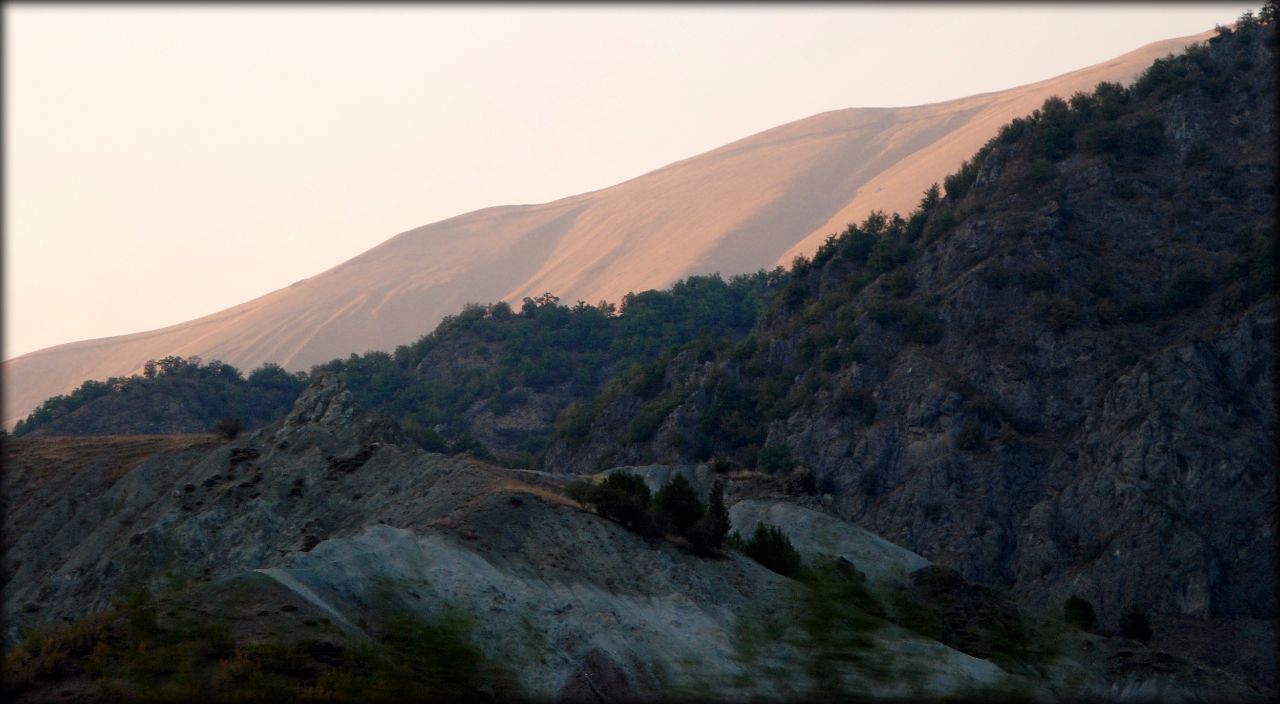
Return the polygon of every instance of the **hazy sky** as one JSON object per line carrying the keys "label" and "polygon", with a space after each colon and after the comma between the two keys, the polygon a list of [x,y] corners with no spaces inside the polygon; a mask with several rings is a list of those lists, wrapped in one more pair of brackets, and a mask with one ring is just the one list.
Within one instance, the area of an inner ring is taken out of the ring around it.
{"label": "hazy sky", "polygon": [[1097,63],[1154,40],[1190,34],[1230,22],[1252,3],[1211,4],[955,5],[675,6],[196,6],[5,5],[5,158],[4,359],[60,342],[160,328],[234,305],[329,268],[406,229],[490,205],[543,202],[607,186],[772,126],[840,107],[915,105],[1012,87]]}

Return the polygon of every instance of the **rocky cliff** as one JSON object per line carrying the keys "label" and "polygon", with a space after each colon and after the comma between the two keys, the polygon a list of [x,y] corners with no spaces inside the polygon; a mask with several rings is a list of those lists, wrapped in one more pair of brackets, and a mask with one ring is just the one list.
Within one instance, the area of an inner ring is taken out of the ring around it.
{"label": "rocky cliff", "polygon": [[1010,126],[947,184],[946,197],[921,207],[908,222],[871,218],[792,267],[793,281],[751,338],[717,360],[674,362],[652,392],[624,389],[597,411],[587,442],[562,439],[548,451],[548,465],[589,472],[604,464],[681,463],[713,459],[741,466],[800,467],[811,474],[815,492],[838,514],[983,583],[1010,587],[1028,603],[1052,609],[1074,594],[1089,600],[1110,628],[1133,605],[1153,613],[1157,636],[1208,660],[1274,679],[1275,543],[1275,121],[1274,41],[1256,29],[1225,36],[1179,60],[1159,63],[1128,92],[1107,89],[1042,107],[1030,120]]}

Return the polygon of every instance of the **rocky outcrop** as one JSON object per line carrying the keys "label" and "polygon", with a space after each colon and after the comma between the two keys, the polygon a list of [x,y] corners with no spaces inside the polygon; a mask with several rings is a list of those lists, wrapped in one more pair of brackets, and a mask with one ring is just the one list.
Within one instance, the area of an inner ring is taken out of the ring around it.
{"label": "rocky outcrop", "polygon": [[[482,690],[561,701],[647,701],[659,696],[790,699],[821,691],[895,698],[981,691],[995,697],[1018,690],[1047,698],[1129,687],[1077,644],[1040,674],[1017,672],[966,651],[868,614],[840,625],[866,603],[815,601],[808,587],[773,573],[738,553],[709,560],[670,542],[645,539],[585,510],[561,494],[566,477],[497,467],[403,447],[392,425],[361,412],[336,378],[318,379],[283,422],[235,442],[153,442],[151,447],[130,446],[104,480],[100,464],[50,461],[51,444],[90,441],[58,438],[5,442],[6,463],[25,467],[7,491],[4,610],[10,644],[21,630],[102,612],[123,593],[140,587],[169,594],[165,614],[193,611],[208,619],[232,619],[242,637],[297,643],[292,652],[311,663],[303,674],[337,666],[406,610],[431,619],[450,613],[468,613],[471,641],[502,670]],[[921,557],[829,515],[786,502],[786,485],[748,476],[716,477],[707,467],[634,467],[658,488],[676,474],[732,485],[727,494],[772,498],[735,499],[730,511],[736,529],[746,532],[762,519],[783,527],[810,560],[833,559],[886,595],[902,591],[926,563]],[[58,489],[38,481],[41,471],[86,489],[60,513],[39,510]],[[1168,685],[1202,693],[1204,677],[1175,662]],[[1256,695],[1228,676],[1229,691]],[[1084,686],[1070,674],[1082,670],[1092,677]],[[828,624],[828,607],[843,615]]]}
{"label": "rocky outcrop", "polygon": [[[1121,612],[1136,605],[1153,615],[1156,642],[1193,656],[1186,630],[1198,620],[1206,643],[1222,635],[1226,649],[1263,649],[1274,657],[1276,624],[1275,341],[1274,253],[1275,85],[1271,44],[1258,35],[1224,39],[1188,60],[1184,83],[1135,91],[1130,111],[1106,130],[1160,130],[1141,155],[1078,148],[1066,158],[1046,159],[1043,134],[997,141],[977,162],[971,186],[949,196],[931,216],[907,261],[872,271],[847,243],[793,269],[794,280],[756,331],[752,346],[691,371],[672,367],[653,401],[623,391],[595,417],[590,442],[576,449],[560,442],[547,452],[557,468],[588,472],[611,450],[617,464],[689,464],[714,457],[749,467],[764,463],[765,449],[808,470],[820,506],[985,585],[1011,589],[1023,603],[1052,614],[1073,594],[1092,602],[1105,629],[1116,629]],[[648,441],[628,442],[630,424],[643,404],[672,407]],[[1102,119],[1085,116],[1076,142],[1083,145]],[[1253,620],[1256,628],[1216,629],[1216,619]],[[1268,666],[1239,672],[1271,684],[1277,671]]]}

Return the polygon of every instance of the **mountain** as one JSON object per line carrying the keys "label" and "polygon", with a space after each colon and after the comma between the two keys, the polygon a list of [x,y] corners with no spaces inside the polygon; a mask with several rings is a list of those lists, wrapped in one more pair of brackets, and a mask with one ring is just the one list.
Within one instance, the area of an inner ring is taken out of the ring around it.
{"label": "mountain", "polygon": [[[783,270],[736,278],[694,277],[666,291],[632,295],[622,311],[541,301],[466,307],[414,344],[318,366],[288,415],[245,437],[7,437],[2,567],[6,692],[32,698],[388,698],[682,699],[931,698],[1145,701],[1272,700],[1276,691],[1276,412],[1275,5],[1261,24],[1250,15],[1179,57],[1153,62],[1130,88],[1110,84],[1042,106],[1008,123],[905,216],[872,213]],[[80,420],[147,411],[155,399],[181,398],[203,374],[238,379],[233,371],[196,367],[82,400]],[[482,462],[484,445],[524,426],[547,439],[531,469]],[[474,437],[451,458],[428,450],[407,421],[468,428]],[[726,317],[725,324],[689,341],[689,332]]]}
{"label": "mountain", "polygon": [[71,390],[83,381],[139,373],[145,361],[173,355],[216,359],[247,369],[269,361],[297,371],[342,355],[406,343],[469,301],[518,300],[550,291],[568,300],[619,300],[625,293],[670,285],[690,273],[739,273],[789,263],[796,252],[813,252],[823,237],[873,210],[906,211],[928,185],[953,169],[1012,118],[1028,113],[1052,94],[1067,96],[1103,81],[1128,82],[1155,59],[1207,38],[1208,33],[1153,43],[1104,63],[1019,88],[918,107],[849,109],[825,113],[772,129],[605,189],[539,205],[505,206],[476,211],[406,232],[337,267],[251,301],[199,319],[153,331],[64,344],[3,362],[5,428],[9,428],[45,398]]}
{"label": "mountain", "polygon": [[1275,36],[1272,24],[1264,40],[1256,26],[1223,35],[1173,61],[1157,61],[1129,91],[1110,86],[1069,101],[1048,101],[1028,119],[1015,120],[946,182],[946,197],[929,199],[906,220],[871,216],[796,265],[751,336],[711,359],[677,356],[643,382],[615,383],[595,402],[571,409],[542,460],[545,467],[588,473],[613,465],[705,463],[804,474],[829,511],[983,584],[1005,587],[1031,608],[1051,610],[1073,596],[1090,602],[1103,626],[1117,629],[1135,605],[1151,615],[1153,645],[1273,684],[1276,677],[1276,433],[1276,117]]}

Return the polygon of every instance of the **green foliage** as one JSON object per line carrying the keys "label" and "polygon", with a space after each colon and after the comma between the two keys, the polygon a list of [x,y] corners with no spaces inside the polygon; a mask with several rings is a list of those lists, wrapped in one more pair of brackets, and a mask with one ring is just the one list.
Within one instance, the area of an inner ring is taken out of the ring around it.
{"label": "green foliage", "polygon": [[703,514],[703,506],[692,486],[683,475],[677,474],[654,496],[654,506],[665,524],[669,525],[678,534],[685,534]]}
{"label": "green foliage", "polygon": [[1033,181],[1044,182],[1052,180],[1057,177],[1058,173],[1057,167],[1052,160],[1041,158],[1034,161],[1030,167],[1029,174]]}
{"label": "green foliage", "polygon": [[101,415],[111,418],[122,416],[132,419],[139,428],[133,432],[146,432],[148,419],[162,427],[173,419],[167,418],[174,401],[191,416],[188,420],[203,430],[225,432],[217,427],[221,419],[232,418],[242,421],[242,427],[257,428],[285,414],[308,381],[305,374],[287,372],[277,365],[267,363],[253,371],[246,380],[235,367],[213,360],[206,364],[198,357],[169,356],[159,360],[149,360],[142,375],[87,381],[69,394],[55,396],[45,401],[15,427],[14,436],[20,436],[39,429],[55,434],[66,432],[94,432],[96,427],[79,425],[70,416],[90,404],[109,404]]}
{"label": "green foliage", "polygon": [[[700,339],[738,338],[751,328],[772,289],[785,280],[785,274],[761,271],[724,280],[717,275],[689,277],[666,291],[648,291],[625,295],[620,309],[610,303],[561,305],[557,297],[547,294],[525,301],[518,316],[504,303],[469,307],[460,315],[446,317],[432,333],[390,355],[372,352],[317,367],[343,376],[359,404],[405,422],[408,418],[452,441],[466,431],[472,409],[483,400],[499,416],[532,399],[531,392],[544,392],[562,408],[554,433],[574,449],[584,445],[597,414],[628,384],[643,398],[653,398],[661,391],[663,371],[673,349]],[[454,367],[448,376],[422,374],[417,369],[439,356],[446,360],[458,354],[472,354],[477,345],[483,345],[482,363]],[[646,440],[661,421],[663,407],[651,405],[636,425],[633,441]],[[539,454],[548,436],[531,438],[528,452]]]}
{"label": "green foliage", "polygon": [[801,576],[803,569],[803,562],[799,553],[792,545],[788,537],[778,527],[763,523],[759,523],[750,539],[744,542],[739,539],[740,549],[746,555],[767,568],[781,575],[794,578]]}
{"label": "green foliage", "polygon": [[341,676],[323,679],[317,687],[323,695],[343,700],[406,701],[474,701],[490,698],[481,691],[510,688],[510,677],[488,662],[478,647],[472,643],[473,620],[467,612],[456,608],[448,608],[430,619],[405,609],[394,611],[383,618],[376,642],[353,650],[351,667]]}
{"label": "green foliage", "polygon": [[706,509],[698,519],[687,531],[686,536],[695,552],[704,555],[716,554],[722,547],[731,527],[729,516],[723,497],[723,484],[717,480],[710,493]]}
{"label": "green foliage", "polygon": [[683,389],[678,387],[669,392],[644,404],[637,413],[630,424],[624,437],[624,444],[630,445],[646,441],[653,437],[665,419],[683,400]]}
{"label": "green foliage", "polygon": [[798,464],[792,456],[788,446],[780,444],[773,444],[765,447],[757,454],[757,465],[760,470],[772,474],[784,473],[790,471]]}
{"label": "green foliage", "polygon": [[965,196],[976,179],[981,162],[981,157],[986,155],[981,152],[972,159],[964,161],[958,171],[944,178],[943,183],[948,201],[956,202]]}
{"label": "green foliage", "polygon": [[1074,137],[1078,113],[1074,114],[1067,102],[1057,96],[1050,96],[1044,103],[1041,108],[1032,114],[1032,121],[1035,126],[1033,133],[1040,157],[1051,162],[1063,159],[1074,150]]}
{"label": "green foliage", "polygon": [[1084,631],[1090,631],[1096,622],[1096,616],[1092,605],[1086,600],[1078,596],[1073,595],[1065,601],[1063,608],[1063,617],[1066,622]]}
{"label": "green foliage", "polygon": [[619,523],[631,530],[647,537],[657,537],[661,532],[649,513],[650,492],[642,477],[626,472],[613,472],[600,482],[574,482],[566,490],[567,495],[582,504],[593,506],[599,515]]}
{"label": "green foliage", "polygon": [[940,319],[934,311],[920,306],[911,306],[906,309],[903,319],[903,324],[908,336],[912,341],[923,344],[933,344],[939,341],[942,335],[942,327]]}

